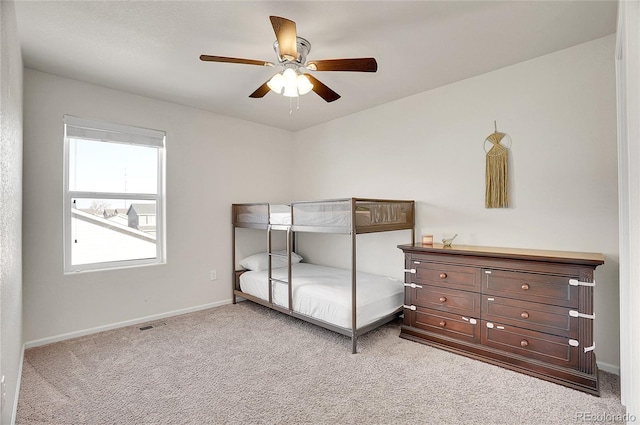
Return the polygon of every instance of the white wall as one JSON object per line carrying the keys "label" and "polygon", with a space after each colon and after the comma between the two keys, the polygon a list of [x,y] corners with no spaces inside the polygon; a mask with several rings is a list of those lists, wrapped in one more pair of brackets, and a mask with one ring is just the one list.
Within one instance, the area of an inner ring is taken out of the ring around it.
{"label": "white wall", "polygon": [[640,113],[640,4],[636,2],[619,2],[619,10],[616,52],[616,62],[618,97],[618,150],[620,206],[620,285],[621,391],[622,403],[626,406],[629,417],[638,417],[640,413],[640,368],[636,360],[640,357],[640,312],[640,265],[637,260],[640,255],[640,123],[638,119]]}
{"label": "white wall", "polygon": [[0,416],[0,424],[10,424],[17,404],[17,394],[22,353],[22,238],[22,138],[23,68],[20,48],[17,35],[14,1],[1,1],[0,6],[0,65],[0,210],[0,372],[6,379],[6,396]]}
{"label": "white wall", "polygon": [[[296,174],[294,193],[295,199],[316,199],[357,196],[362,197],[413,199],[417,200],[417,233],[433,233],[437,241],[446,233],[458,233],[457,244],[595,252],[604,253],[607,262],[597,270],[595,295],[597,358],[600,366],[616,372],[619,365],[618,238],[616,119],[614,55],[615,36],[611,36],[407,98],[295,133],[295,154]],[[512,138],[511,159],[512,206],[507,209],[484,209],[485,154],[482,141],[494,130],[494,121]],[[402,255],[394,244],[408,242],[408,234],[358,236],[368,240],[359,245],[359,264],[365,269],[402,278]],[[348,266],[349,255],[345,253],[349,240],[344,238],[342,254],[333,249],[314,251],[301,240],[300,253],[320,263],[342,262]]]}
{"label": "white wall", "polygon": [[[228,302],[231,297],[231,203],[263,200],[283,202],[291,199],[291,188],[284,185],[272,185],[272,181],[285,181],[291,141],[289,132],[220,116],[207,112],[104,88],[32,70],[26,68],[24,102],[24,337],[26,342],[37,343],[71,333],[81,333],[86,330],[197,307]],[[162,130],[167,132],[167,265],[63,275],[62,195],[63,183],[63,114]],[[210,269],[217,269],[218,281],[209,281]]]}

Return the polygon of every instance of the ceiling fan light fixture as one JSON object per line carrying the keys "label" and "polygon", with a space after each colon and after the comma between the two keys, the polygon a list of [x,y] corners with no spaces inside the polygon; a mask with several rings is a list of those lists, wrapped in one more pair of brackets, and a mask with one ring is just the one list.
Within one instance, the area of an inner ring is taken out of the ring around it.
{"label": "ceiling fan light fixture", "polygon": [[284,81],[284,87],[283,96],[288,97],[298,97],[297,83],[296,79],[297,75],[296,71],[292,68],[286,68],[282,73]]}
{"label": "ceiling fan light fixture", "polygon": [[267,82],[267,86],[273,91],[286,97],[297,97],[308,93],[313,89],[313,85],[305,75],[298,74],[296,70],[292,68],[287,68],[281,73],[276,74]]}
{"label": "ceiling fan light fixture", "polygon": [[300,95],[303,95],[308,93],[313,89],[313,85],[305,75],[298,75],[297,78],[297,88]]}
{"label": "ceiling fan light fixture", "polygon": [[268,81],[267,85],[271,90],[279,94],[281,94],[283,89],[285,85],[285,80],[282,74],[278,73],[277,73]]}
{"label": "ceiling fan light fixture", "polygon": [[282,94],[286,97],[298,97],[299,93],[298,95],[297,85],[293,84],[294,85],[287,84],[289,85],[285,85],[284,90]]}
{"label": "ceiling fan light fixture", "polygon": [[282,74],[284,78],[285,83],[285,87],[295,85],[297,75],[296,71],[292,68],[286,68],[283,72]]}

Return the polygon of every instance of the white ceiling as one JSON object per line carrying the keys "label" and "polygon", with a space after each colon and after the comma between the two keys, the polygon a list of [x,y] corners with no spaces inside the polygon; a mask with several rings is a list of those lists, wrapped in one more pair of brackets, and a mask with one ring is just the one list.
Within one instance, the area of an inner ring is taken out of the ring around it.
{"label": "white ceiling", "polygon": [[[31,1],[17,0],[16,5],[19,34],[26,67],[133,93],[203,109],[224,115],[295,131],[405,97],[608,35],[616,31],[617,1],[350,1]],[[300,98],[300,110],[289,113],[289,99],[271,92],[260,100],[247,97],[275,73],[273,68],[223,63],[201,62],[199,56],[204,54],[276,61],[272,45],[275,38],[269,19],[270,15],[283,16],[296,22],[298,35],[310,41],[312,46],[308,60],[375,56],[378,62],[378,73],[316,72],[315,76],[343,97],[329,104],[312,92]]]}

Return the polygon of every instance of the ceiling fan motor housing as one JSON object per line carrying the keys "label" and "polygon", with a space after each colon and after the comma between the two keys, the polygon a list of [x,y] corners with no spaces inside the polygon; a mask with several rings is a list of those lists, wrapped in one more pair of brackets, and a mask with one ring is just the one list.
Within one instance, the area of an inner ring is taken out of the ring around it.
{"label": "ceiling fan motor housing", "polygon": [[290,63],[293,63],[299,66],[304,66],[306,62],[307,56],[311,49],[311,43],[307,40],[301,37],[296,36],[296,43],[298,55],[298,58],[294,60],[290,60],[282,56],[280,52],[278,41],[274,41],[273,48],[276,53],[277,57],[279,63],[283,65]]}

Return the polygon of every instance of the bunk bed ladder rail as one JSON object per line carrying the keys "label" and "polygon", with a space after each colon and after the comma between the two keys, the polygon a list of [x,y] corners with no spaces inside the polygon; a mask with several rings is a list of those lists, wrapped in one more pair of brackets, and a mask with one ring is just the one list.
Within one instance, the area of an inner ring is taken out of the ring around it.
{"label": "bunk bed ladder rail", "polygon": [[[272,234],[273,229],[271,223],[267,227],[267,241],[268,265],[268,282],[269,304],[273,305],[273,283],[276,282],[287,284],[288,288],[288,308],[289,314],[293,313],[292,285],[290,283],[292,280],[292,263],[291,259],[292,255],[292,235],[293,233],[290,226],[287,227],[286,232],[286,254],[273,253]],[[278,279],[273,277],[273,270],[272,263],[273,257],[287,257],[287,280]]]}
{"label": "bunk bed ladder rail", "polygon": [[357,256],[356,249],[357,236],[356,221],[356,211],[357,203],[355,198],[351,198],[351,253],[352,257],[351,262],[351,266],[352,306],[351,310],[352,314],[352,354],[357,354],[357,304],[356,295],[357,275],[356,260]]}

